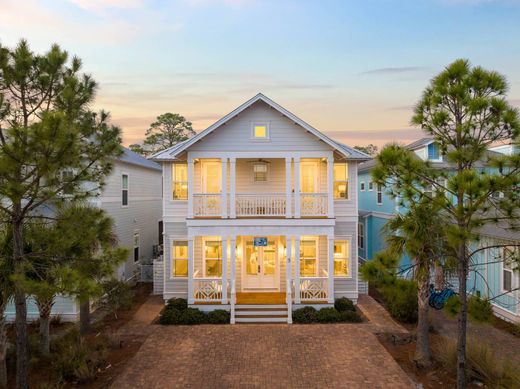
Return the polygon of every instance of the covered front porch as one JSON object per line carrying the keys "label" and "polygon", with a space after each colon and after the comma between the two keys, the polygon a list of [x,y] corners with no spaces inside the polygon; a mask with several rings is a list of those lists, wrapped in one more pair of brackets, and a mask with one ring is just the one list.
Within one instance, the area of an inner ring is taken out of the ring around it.
{"label": "covered front porch", "polygon": [[177,240],[172,241],[172,269],[174,277],[186,276],[188,280],[188,304],[212,304],[231,305],[243,303],[260,304],[274,301],[278,304],[322,303],[329,304],[334,302],[334,277],[349,274],[349,240],[334,240],[333,234],[323,235],[282,235],[252,234],[250,235],[197,235],[190,237],[187,241]]}

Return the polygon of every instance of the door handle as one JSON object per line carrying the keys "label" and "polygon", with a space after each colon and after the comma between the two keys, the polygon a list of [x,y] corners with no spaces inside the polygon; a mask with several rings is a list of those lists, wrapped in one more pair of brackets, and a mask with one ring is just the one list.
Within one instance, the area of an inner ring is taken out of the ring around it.
{"label": "door handle", "polygon": [[260,267],[260,265],[258,265],[258,273],[260,273],[261,272]]}

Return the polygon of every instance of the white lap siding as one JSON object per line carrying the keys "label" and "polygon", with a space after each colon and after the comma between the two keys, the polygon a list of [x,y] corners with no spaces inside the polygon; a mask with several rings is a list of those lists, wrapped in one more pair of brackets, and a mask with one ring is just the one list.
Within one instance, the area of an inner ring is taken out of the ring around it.
{"label": "white lap siding", "polygon": [[[78,305],[73,298],[59,296],[55,298],[55,303],[52,309],[51,314],[52,317],[59,317],[62,321],[71,322],[75,322],[79,317],[79,312]],[[27,298],[27,317],[29,322],[39,318],[39,314],[37,306],[32,298]],[[7,321],[10,322],[14,321],[15,315],[15,304],[11,301],[7,306],[5,314]]]}

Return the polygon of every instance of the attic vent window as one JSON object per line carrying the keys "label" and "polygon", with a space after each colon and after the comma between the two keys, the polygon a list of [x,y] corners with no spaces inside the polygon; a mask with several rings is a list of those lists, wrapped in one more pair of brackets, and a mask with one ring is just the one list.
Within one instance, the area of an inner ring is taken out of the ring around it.
{"label": "attic vent window", "polygon": [[254,123],[252,127],[252,138],[258,140],[265,140],[269,139],[269,127],[267,123]]}

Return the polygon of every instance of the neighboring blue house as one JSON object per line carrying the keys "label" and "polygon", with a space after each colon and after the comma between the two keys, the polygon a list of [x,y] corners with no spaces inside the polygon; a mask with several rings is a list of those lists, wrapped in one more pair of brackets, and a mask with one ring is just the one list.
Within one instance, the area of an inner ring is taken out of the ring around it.
{"label": "neighboring blue house", "polygon": [[[515,322],[520,322],[520,292],[516,289],[520,288],[520,280],[519,273],[501,259],[516,249],[512,246],[507,248],[497,248],[482,250],[473,258],[472,272],[468,281],[468,290],[473,293],[493,298],[492,303],[496,314],[504,319]],[[389,195],[385,188],[372,183],[371,171],[375,165],[375,159],[358,165],[358,176],[359,221],[358,230],[358,254],[361,260],[371,260],[380,251],[386,247],[386,238],[383,225],[397,213],[406,211],[400,207],[398,200]],[[520,233],[508,230],[502,226],[487,226],[481,230],[480,240],[474,243],[474,247],[486,247],[491,245],[520,244]],[[419,158],[430,161],[431,165],[440,169],[448,169],[449,165],[444,160],[436,144],[429,138],[423,138],[405,147],[416,153]],[[406,276],[412,264],[411,259],[405,255],[401,259],[400,263],[401,273]],[[491,149],[490,153],[499,152],[511,154],[511,147],[500,147]],[[457,281],[455,277],[450,277],[449,281],[457,288]],[[485,163],[476,168],[485,169]]]}

